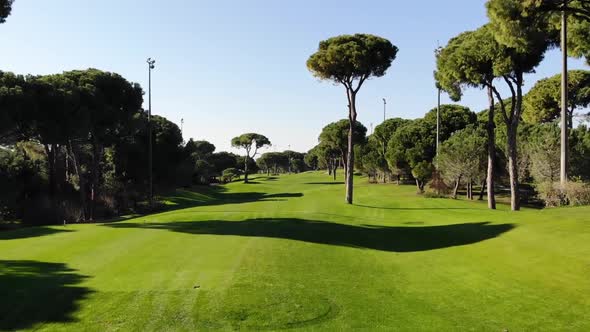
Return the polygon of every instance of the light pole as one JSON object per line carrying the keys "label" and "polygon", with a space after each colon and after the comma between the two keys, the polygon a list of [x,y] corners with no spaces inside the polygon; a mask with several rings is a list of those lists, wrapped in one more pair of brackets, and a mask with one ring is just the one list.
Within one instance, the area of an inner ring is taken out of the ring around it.
{"label": "light pole", "polygon": [[[441,91],[441,87],[436,82],[437,94],[437,99],[436,120],[436,152],[435,150],[436,157],[438,157],[440,141],[439,137],[440,133],[440,109]],[[438,58],[442,50],[442,46],[438,46],[435,50],[435,56],[438,60]]]}
{"label": "light pole", "polygon": [[440,139],[439,141],[440,127],[440,106],[441,92],[441,88],[437,86],[437,109],[436,128],[436,155],[438,158]]}
{"label": "light pole", "polygon": [[183,144],[184,144],[183,129],[184,124],[184,120],[185,119],[181,118],[181,129],[180,127],[182,139]]}
{"label": "light pole", "polygon": [[381,98],[383,99],[383,120],[385,123],[386,117],[386,100],[385,98]]}
{"label": "light pole", "polygon": [[153,171],[152,166],[153,162],[152,149],[152,133],[151,114],[152,110],[151,101],[151,72],[155,67],[155,60],[148,58],[146,62],[147,62],[148,66],[148,158],[149,180],[149,204],[151,208],[153,205]]}

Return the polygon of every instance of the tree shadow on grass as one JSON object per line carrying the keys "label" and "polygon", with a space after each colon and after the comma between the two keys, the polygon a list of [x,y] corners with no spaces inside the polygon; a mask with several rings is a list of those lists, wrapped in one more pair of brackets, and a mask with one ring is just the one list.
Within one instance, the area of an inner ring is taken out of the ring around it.
{"label": "tree shadow on grass", "polygon": [[514,224],[493,224],[486,222],[455,224],[436,226],[405,227],[401,226],[377,226],[338,224],[311,220],[278,218],[274,219],[259,218],[242,221],[226,221],[222,220],[204,221],[180,221],[160,223],[149,223],[145,224],[133,223],[113,224],[108,226],[118,228],[137,228],[158,229],[193,234],[224,235],[288,239],[313,243],[396,252],[410,252],[431,250],[471,244],[494,238],[514,228]]}
{"label": "tree shadow on grass", "polygon": [[173,196],[167,196],[165,199],[173,205],[167,210],[173,210],[201,206],[208,206],[228,204],[234,204],[247,203],[259,201],[285,201],[290,198],[296,198],[303,197],[303,193],[283,193],[269,194],[258,192],[235,192],[229,193],[225,192],[225,188],[209,190],[205,194],[186,190],[184,191],[179,191]]}
{"label": "tree shadow on grass", "polygon": [[335,182],[311,182],[305,183],[303,184],[310,185],[343,185],[344,183],[345,182],[337,181]]}
{"label": "tree shadow on grass", "polygon": [[93,292],[88,288],[76,286],[88,277],[78,274],[74,270],[61,263],[55,263],[19,260],[0,260],[0,330],[19,330],[31,328],[37,323],[74,322],[73,314],[78,310],[81,301],[88,297]]}
{"label": "tree shadow on grass", "polygon": [[484,208],[465,208],[457,207],[459,208],[443,207],[431,207],[433,208],[425,207],[391,207],[373,206],[357,204],[354,204],[354,206],[365,208],[377,209],[392,210],[479,210]]}
{"label": "tree shadow on grass", "polygon": [[36,237],[54,234],[56,233],[71,232],[71,230],[63,229],[59,229],[41,226],[37,227],[24,227],[20,226],[23,228],[19,228],[10,230],[0,230],[0,241],[3,240],[21,239],[25,238]]}

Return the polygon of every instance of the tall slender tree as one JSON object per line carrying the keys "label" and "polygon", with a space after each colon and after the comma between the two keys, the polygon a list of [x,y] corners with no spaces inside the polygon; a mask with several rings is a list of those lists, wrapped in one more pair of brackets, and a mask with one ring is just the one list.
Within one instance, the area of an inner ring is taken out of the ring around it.
{"label": "tall slender tree", "polygon": [[348,103],[348,113],[349,126],[346,167],[346,202],[351,205],[353,201],[353,184],[354,150],[353,128],[357,117],[356,101],[357,94],[365,81],[371,77],[380,77],[384,75],[397,55],[398,48],[386,39],[368,34],[356,34],[354,35],[343,35],[330,38],[320,42],[318,50],[307,61],[307,67],[315,77],[341,84],[345,87]]}
{"label": "tall slender tree", "polygon": [[499,42],[522,51],[529,50],[538,46],[540,42],[548,39],[553,46],[561,45],[562,61],[560,117],[562,121],[561,132],[561,154],[560,179],[563,188],[567,180],[568,174],[568,153],[569,149],[567,120],[568,116],[568,101],[570,97],[568,89],[568,68],[567,63],[568,53],[576,57],[586,57],[587,63],[590,58],[590,35],[588,31],[590,27],[590,2],[586,0],[489,0],[487,4],[488,15],[494,28],[494,34]]}
{"label": "tall slender tree", "polygon": [[244,149],[246,153],[244,160],[244,183],[248,183],[248,165],[250,160],[254,158],[257,154],[259,149],[265,146],[272,145],[268,138],[263,135],[255,133],[246,133],[239,136],[235,137],[231,140],[232,147]]}
{"label": "tall slender tree", "polygon": [[494,80],[502,75],[496,66],[502,63],[503,59],[497,57],[500,53],[501,47],[492,36],[488,26],[484,26],[475,31],[465,32],[450,40],[447,46],[443,48],[437,57],[437,69],[435,76],[437,82],[442,89],[449,93],[450,97],[455,100],[460,100],[463,88],[468,87],[482,88],[487,91],[489,109],[487,123],[487,192],[488,208],[496,209],[494,170],[496,150],[495,141],[495,121]]}

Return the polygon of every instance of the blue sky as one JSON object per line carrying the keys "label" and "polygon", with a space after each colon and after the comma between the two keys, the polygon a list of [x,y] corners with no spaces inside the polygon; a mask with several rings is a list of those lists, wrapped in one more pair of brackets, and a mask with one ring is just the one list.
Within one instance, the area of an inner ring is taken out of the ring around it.
{"label": "blue sky", "polygon": [[[2,47],[0,54],[0,69],[19,73],[44,74],[91,67],[119,73],[147,89],[147,56],[157,60],[152,83],[153,112],[179,124],[184,117],[184,138],[207,139],[221,150],[230,150],[230,138],[245,132],[258,132],[266,135],[274,143],[270,151],[288,149],[306,151],[315,144],[322,127],[328,123],[346,117],[346,97],[342,87],[314,79],[305,66],[306,59],[316,50],[319,41],[335,35],[361,32],[379,35],[392,41],[401,50],[386,76],[368,81],[360,91],[358,103],[359,119],[369,128],[382,122],[382,97],[388,99],[388,117],[417,118],[436,105],[436,94],[432,75],[435,65],[433,52],[438,42],[442,45],[462,31],[475,29],[487,21],[483,0],[415,1],[389,1],[301,0],[297,1],[109,0],[62,0],[46,1],[16,0],[10,17],[0,28]],[[535,74],[527,76],[525,89],[530,88],[536,80],[559,72],[559,52],[551,51]],[[478,112],[487,106],[484,91],[469,90],[460,103]],[[586,68],[582,61],[571,59],[569,68]],[[443,102],[450,102],[444,95]]]}

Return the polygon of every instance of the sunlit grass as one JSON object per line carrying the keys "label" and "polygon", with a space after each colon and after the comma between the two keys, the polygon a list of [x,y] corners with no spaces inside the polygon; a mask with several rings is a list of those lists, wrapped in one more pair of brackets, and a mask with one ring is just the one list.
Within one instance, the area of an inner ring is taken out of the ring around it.
{"label": "sunlit grass", "polygon": [[172,211],[110,223],[45,227],[0,232],[0,329],[141,331],[261,329],[347,330],[368,329],[418,331],[503,331],[590,331],[590,296],[590,208],[575,208],[511,212],[502,204],[497,212],[488,210],[484,202],[417,197],[413,186],[369,185],[365,178],[356,178],[355,206],[344,204],[344,184],[334,184],[326,174],[314,173],[253,178],[253,184],[232,183],[225,186],[178,191],[164,198]]}

